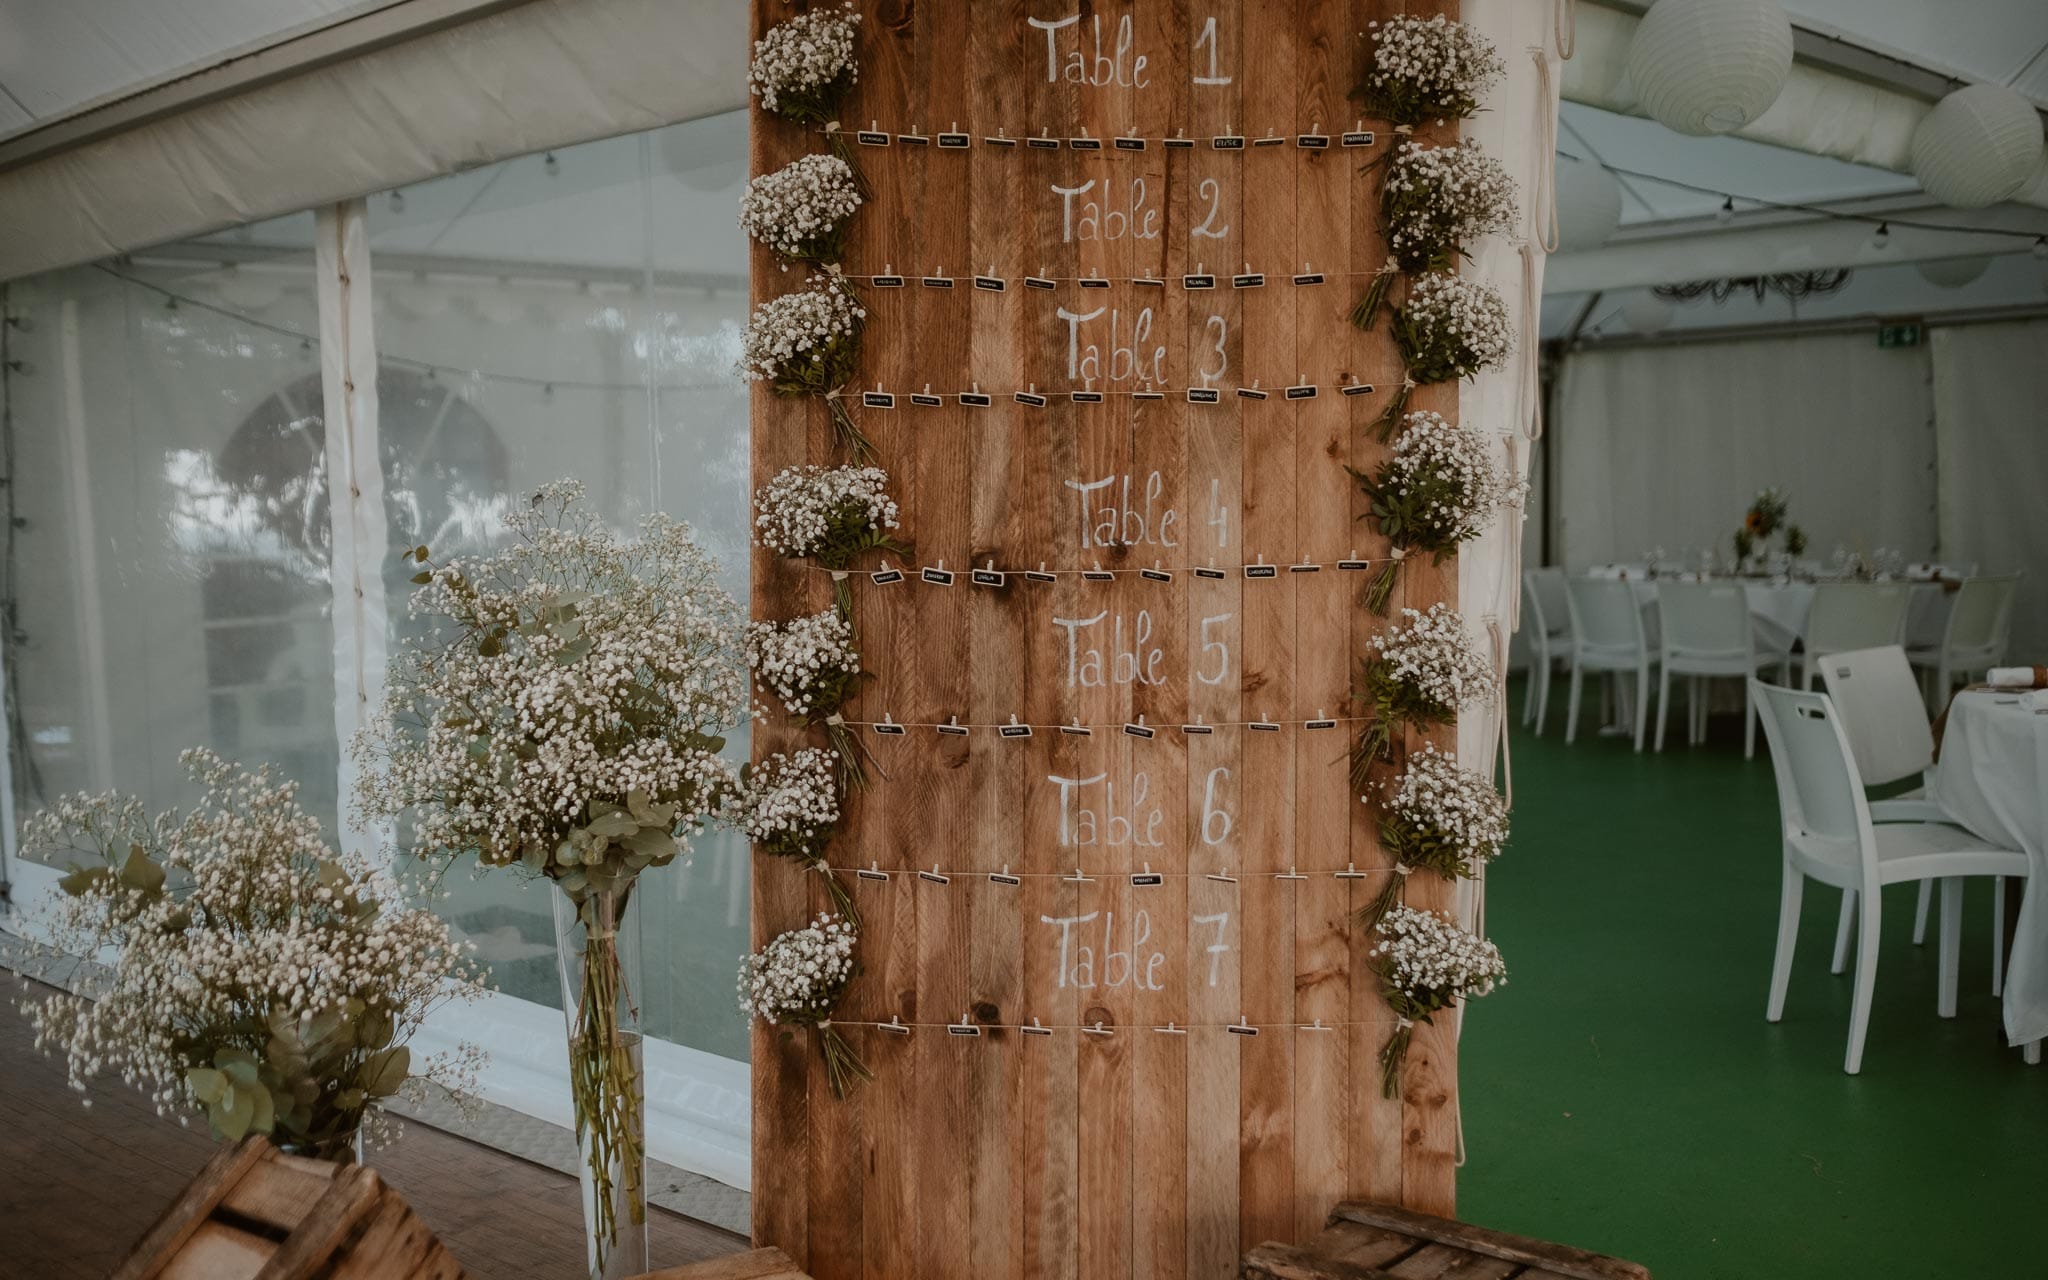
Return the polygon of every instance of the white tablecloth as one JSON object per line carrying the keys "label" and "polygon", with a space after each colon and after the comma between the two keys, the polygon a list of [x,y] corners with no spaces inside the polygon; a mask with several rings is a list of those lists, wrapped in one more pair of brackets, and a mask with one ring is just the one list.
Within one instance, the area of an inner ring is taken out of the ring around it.
{"label": "white tablecloth", "polygon": [[2030,858],[2031,872],[2023,897],[2004,990],[2004,1019],[2009,1043],[2020,1045],[2048,1037],[2048,714],[2028,710],[2010,693],[1981,691],[1958,694],[1952,704],[1929,794],[1955,820],[1981,838],[2004,847],[2023,849]]}
{"label": "white tablecloth", "polygon": [[[1816,585],[1807,581],[1781,583],[1746,581],[1742,584],[1751,614],[1760,623],[1758,639],[1770,648],[1788,649],[1794,638],[1804,639]],[[1915,583],[1909,602],[1905,641],[1908,647],[1939,645],[1943,637],[1953,593],[1944,591],[1936,582]],[[1645,609],[1646,634],[1654,645],[1658,636],[1657,619],[1651,607],[1657,599],[1658,585],[1655,580],[1629,580],[1639,605]]]}

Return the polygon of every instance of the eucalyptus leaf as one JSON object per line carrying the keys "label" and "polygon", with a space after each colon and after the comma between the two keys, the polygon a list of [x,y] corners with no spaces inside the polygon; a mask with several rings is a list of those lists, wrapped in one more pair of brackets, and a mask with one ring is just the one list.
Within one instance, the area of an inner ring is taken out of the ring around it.
{"label": "eucalyptus leaf", "polygon": [[215,1068],[196,1067],[186,1070],[186,1081],[194,1098],[200,1102],[210,1104],[219,1100],[228,1086],[227,1078]]}
{"label": "eucalyptus leaf", "polygon": [[410,1070],[410,1055],[408,1046],[400,1045],[372,1055],[365,1060],[359,1079],[359,1087],[372,1097],[385,1097],[397,1092],[408,1077]]}

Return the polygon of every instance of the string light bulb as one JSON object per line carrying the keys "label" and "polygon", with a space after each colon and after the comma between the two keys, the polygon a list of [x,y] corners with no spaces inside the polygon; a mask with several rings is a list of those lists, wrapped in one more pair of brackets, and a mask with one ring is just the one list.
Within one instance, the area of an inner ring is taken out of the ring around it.
{"label": "string light bulb", "polygon": [[2048,259],[2048,235],[2037,237],[2031,249],[2032,255],[2038,259]]}
{"label": "string light bulb", "polygon": [[1871,238],[1870,244],[1873,249],[1880,251],[1886,250],[1889,246],[1890,235],[1888,222],[1881,222]]}
{"label": "string light bulb", "polygon": [[1732,221],[1736,212],[1732,196],[1726,196],[1715,216],[1717,221],[1724,224]]}
{"label": "string light bulb", "polygon": [[396,214],[403,214],[405,207],[405,199],[402,191],[395,189],[389,193],[388,206],[391,213]]}
{"label": "string light bulb", "polygon": [[561,167],[555,153],[551,152],[545,153],[543,165],[545,173],[551,176],[557,176]]}

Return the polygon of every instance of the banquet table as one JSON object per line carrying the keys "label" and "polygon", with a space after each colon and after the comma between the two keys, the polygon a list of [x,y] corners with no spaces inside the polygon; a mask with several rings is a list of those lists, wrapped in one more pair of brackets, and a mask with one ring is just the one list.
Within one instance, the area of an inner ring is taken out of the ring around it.
{"label": "banquet table", "polygon": [[[1759,625],[1760,638],[1770,648],[1789,649],[1795,639],[1804,640],[1817,583],[1804,581],[1746,580],[1742,582],[1749,610]],[[1910,596],[1904,643],[1909,648],[1940,645],[1954,595],[1935,582],[1915,582]],[[1654,605],[1658,597],[1658,580],[1631,578],[1630,584],[1639,606],[1645,613],[1646,637],[1654,645],[1660,635]]]}
{"label": "banquet table", "polygon": [[2037,1061],[2038,1041],[2048,1037],[2048,706],[2034,710],[2013,691],[1977,690],[1959,693],[1950,705],[1938,761],[1929,783],[1929,796],[1958,823],[1988,842],[2026,851],[2031,864],[2011,948],[2003,998],[2003,1016],[2009,1044],[2030,1046],[2029,1061]]}

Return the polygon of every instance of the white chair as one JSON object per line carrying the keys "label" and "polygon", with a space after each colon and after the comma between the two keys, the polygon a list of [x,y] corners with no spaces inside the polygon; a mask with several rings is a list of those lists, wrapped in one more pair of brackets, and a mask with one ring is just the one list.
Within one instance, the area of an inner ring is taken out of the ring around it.
{"label": "white chair", "polygon": [[1570,578],[1567,582],[1567,597],[1572,629],[1571,669],[1566,742],[1574,742],[1582,695],[1583,676],[1587,673],[1635,673],[1634,750],[1642,751],[1648,718],[1650,671],[1656,659],[1646,640],[1641,610],[1629,582],[1611,579]]}
{"label": "white chair", "polygon": [[1901,644],[1912,586],[1904,582],[1843,582],[1821,584],[1815,590],[1804,635],[1805,653],[1800,687],[1812,689],[1819,671],[1819,659],[1830,654]]}
{"label": "white chair", "polygon": [[1957,676],[1966,678],[2002,663],[2008,647],[2011,616],[2019,574],[1968,578],[1958,589],[1950,609],[1942,640],[1938,645],[1911,649],[1906,656],[1913,665],[1921,668],[1934,679],[1927,706],[1936,714],[1944,706]]}
{"label": "white chair", "polygon": [[[1759,650],[1744,588],[1737,584],[1665,582],[1659,588],[1661,674],[1658,711],[1654,739],[1657,751],[1663,749],[1673,674],[1691,676],[1687,689],[1689,743],[1703,742],[1706,723],[1705,679],[1711,677],[1734,677],[1747,681],[1761,666],[1780,665],[1789,680],[1789,659],[1782,653]],[[1753,758],[1756,715],[1754,701],[1745,700],[1745,756]]]}
{"label": "white chair", "polygon": [[1805,879],[1856,892],[1859,906],[1854,984],[1845,1073],[1859,1073],[1868,1028],[1881,933],[1881,889],[1885,884],[1934,878],[1942,880],[1938,1014],[1954,1017],[1959,946],[1962,877],[2024,875],[2029,867],[2025,853],[1987,845],[1960,828],[1932,823],[1874,823],[1847,737],[1829,696],[1777,687],[1752,679],[1752,695],[1761,707],[1777,783],[1782,825],[1782,880],[1780,917],[1767,1008],[1767,1021],[1780,1022],[1791,972]]}
{"label": "white chair", "polygon": [[[1934,740],[1917,685],[1902,647],[1891,646],[1832,655],[1821,663],[1824,688],[1833,701],[1861,779],[1866,787],[1878,787],[1928,774],[1934,763]],[[1931,800],[1924,785],[1869,804],[1873,822],[1953,822],[1949,815]],[[2002,994],[2004,970],[2004,879],[1994,880],[1992,995]],[[1833,961],[1833,973],[1845,970],[1855,908],[1855,893],[1845,890]],[[1932,880],[1920,881],[1912,939],[1916,946],[1924,943],[1932,896]]]}
{"label": "white chair", "polygon": [[1572,633],[1565,570],[1555,566],[1528,570],[1523,573],[1523,628],[1530,656],[1529,681],[1523,714],[1523,724],[1534,722],[1534,732],[1540,736],[1546,719],[1550,679],[1555,663],[1570,658]]}

